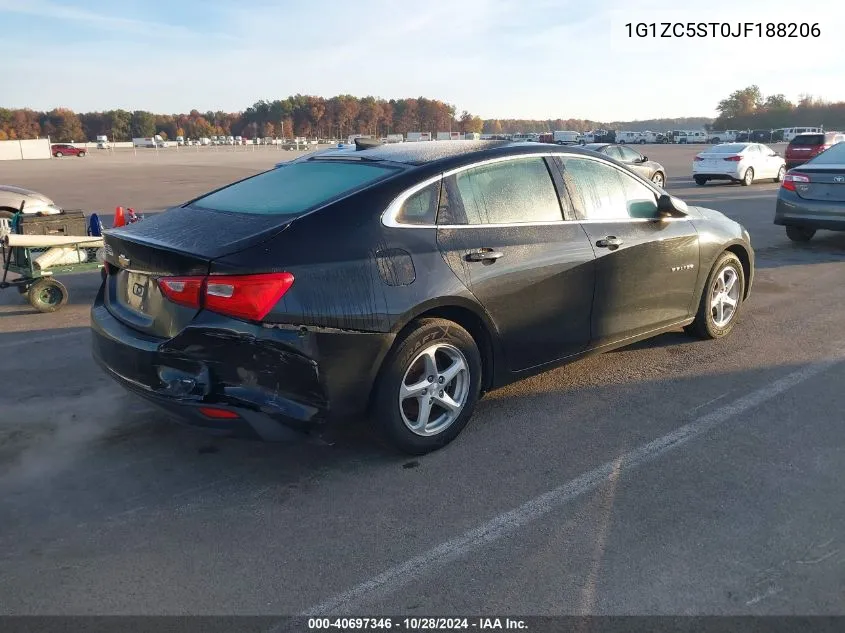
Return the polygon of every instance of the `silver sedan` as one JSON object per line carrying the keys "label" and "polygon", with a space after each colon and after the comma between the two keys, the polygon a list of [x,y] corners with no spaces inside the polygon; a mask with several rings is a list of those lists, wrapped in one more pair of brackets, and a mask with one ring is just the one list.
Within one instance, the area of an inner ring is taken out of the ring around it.
{"label": "silver sedan", "polygon": [[21,210],[22,202],[24,204],[23,210],[25,214],[56,214],[61,212],[61,208],[54,204],[52,200],[42,194],[26,189],[9,185],[0,185],[0,218],[10,218]]}
{"label": "silver sedan", "polygon": [[585,144],[584,148],[598,152],[610,157],[624,164],[630,169],[642,177],[652,182],[661,189],[665,187],[666,177],[666,170],[661,164],[650,160],[645,156],[625,145],[606,143]]}

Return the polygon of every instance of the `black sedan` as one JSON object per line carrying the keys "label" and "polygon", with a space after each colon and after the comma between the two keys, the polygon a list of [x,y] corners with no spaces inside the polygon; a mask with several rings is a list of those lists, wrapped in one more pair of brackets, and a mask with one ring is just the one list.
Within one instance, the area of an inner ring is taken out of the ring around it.
{"label": "black sedan", "polygon": [[774,224],[785,226],[787,236],[793,241],[802,242],[810,241],[818,229],[845,231],[845,143],[838,143],[802,165],[789,170],[782,181],[777,200]]}
{"label": "black sedan", "polygon": [[389,145],[356,151],[340,150],[298,160],[235,183],[136,224],[106,232],[107,275],[92,308],[93,354],[107,373],[129,389],[196,424],[223,433],[277,440],[293,430],[308,431],[330,420],[369,413],[377,428],[400,449],[416,455],[441,447],[461,433],[483,392],[590,354],[616,348],[681,327],[697,337],[716,338],[730,333],[753,282],[754,255],[746,229],[716,211],[685,205],[611,159],[583,149],[491,141],[448,141]]}
{"label": "black sedan", "polygon": [[644,178],[653,182],[657,187],[664,188],[666,179],[666,170],[661,164],[650,160],[645,156],[623,144],[594,143],[583,145],[584,148],[606,155],[624,164],[630,169]]}

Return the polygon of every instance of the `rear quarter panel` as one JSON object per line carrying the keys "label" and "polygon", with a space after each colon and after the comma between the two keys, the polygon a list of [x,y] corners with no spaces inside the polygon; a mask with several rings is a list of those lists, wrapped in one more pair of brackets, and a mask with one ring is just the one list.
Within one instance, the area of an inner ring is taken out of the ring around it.
{"label": "rear quarter panel", "polygon": [[264,320],[273,323],[383,333],[394,332],[425,305],[449,302],[449,296],[468,300],[471,296],[444,261],[436,243],[436,230],[425,228],[387,228],[381,222],[381,213],[407,184],[384,188],[377,193],[364,191],[296,220],[285,230],[261,244],[213,262],[212,273],[288,271],[295,276],[294,285]]}

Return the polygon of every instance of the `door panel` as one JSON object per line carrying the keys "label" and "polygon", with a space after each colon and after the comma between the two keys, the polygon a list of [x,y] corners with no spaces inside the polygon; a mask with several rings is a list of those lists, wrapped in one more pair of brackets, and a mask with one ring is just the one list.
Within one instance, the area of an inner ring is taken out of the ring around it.
{"label": "door panel", "polygon": [[[520,371],[584,351],[589,341],[591,332],[590,315],[593,294],[595,257],[585,232],[578,223],[562,221],[559,197],[542,157],[527,160],[539,161],[543,171],[521,168],[525,158],[484,167],[475,167],[446,178],[438,217],[437,244],[455,274],[476,297],[498,329],[509,371]],[[555,206],[557,219],[550,219],[548,208]],[[495,259],[483,259],[489,252]]]}
{"label": "door panel", "polygon": [[[598,346],[677,322],[689,316],[693,301],[693,292],[698,276],[698,234],[688,220],[660,220],[650,221],[632,220],[625,222],[584,222],[584,227],[596,251],[596,285],[592,324],[592,345]],[[609,236],[615,237],[622,242],[617,248],[596,245]]]}
{"label": "door panel", "polygon": [[657,219],[657,195],[651,188],[609,163],[582,158],[565,158],[564,163],[565,181],[576,211],[596,253],[596,288],[591,320],[591,347],[600,346],[665,326],[688,318],[695,303],[693,293],[698,278],[699,252],[698,234],[688,219]]}

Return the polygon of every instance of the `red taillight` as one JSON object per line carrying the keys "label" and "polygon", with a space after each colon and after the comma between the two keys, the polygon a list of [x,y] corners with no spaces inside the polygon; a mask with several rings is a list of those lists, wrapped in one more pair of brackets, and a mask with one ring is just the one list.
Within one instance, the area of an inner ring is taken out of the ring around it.
{"label": "red taillight", "polygon": [[204,279],[204,277],[167,277],[158,279],[159,286],[165,296],[171,301],[177,304],[199,309]]}
{"label": "red taillight", "polygon": [[734,162],[738,162],[742,160],[742,157],[738,155],[734,156],[726,157],[722,160]]}
{"label": "red taillight", "polygon": [[252,320],[262,320],[276,303],[293,285],[294,277],[289,273],[269,273],[265,274],[238,276],[211,276],[206,279],[205,304],[206,309],[231,316]]}
{"label": "red taillight", "polygon": [[198,309],[202,307],[211,311],[233,317],[257,321],[263,319],[294,283],[294,277],[290,272],[247,275],[219,275],[188,277],[163,277],[158,280],[159,286],[166,298],[177,304]]}
{"label": "red taillight", "polygon": [[811,179],[807,176],[802,174],[797,174],[787,173],[784,178],[781,184],[782,188],[791,191],[796,191],[796,183],[809,183]]}
{"label": "red taillight", "polygon": [[229,410],[213,407],[200,407],[199,412],[208,418],[219,419],[236,419],[240,417],[237,413]]}

